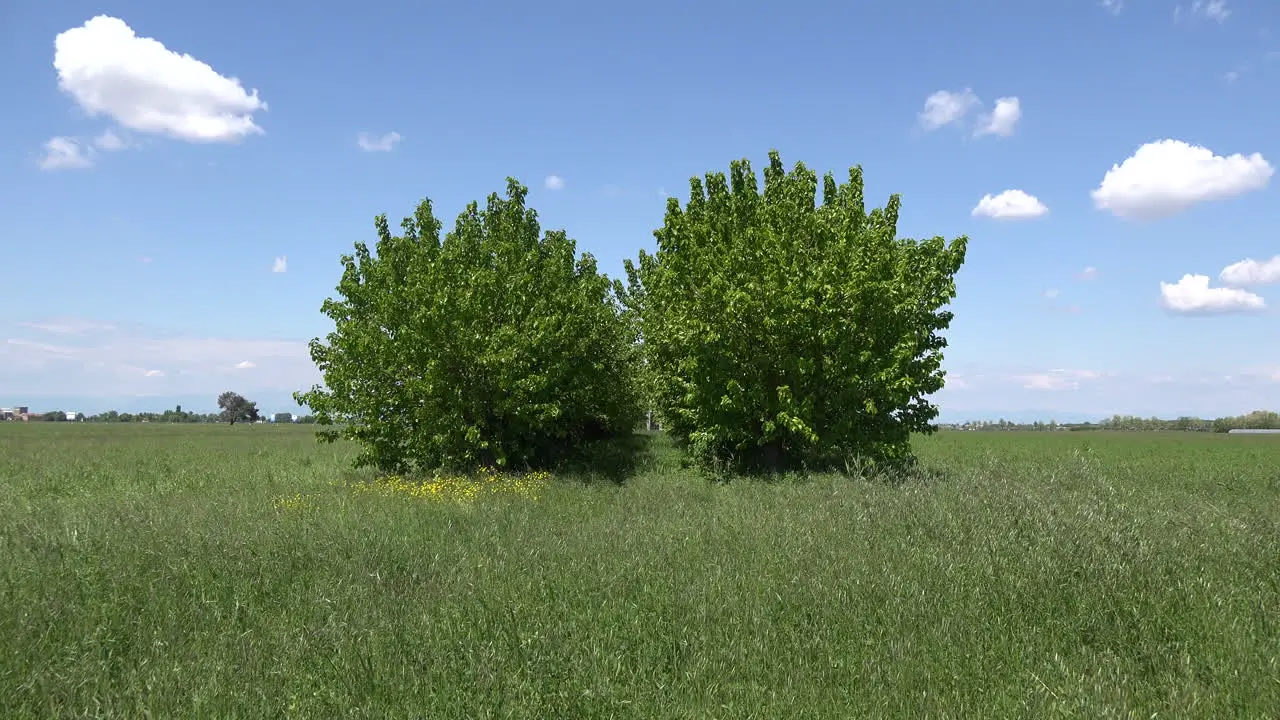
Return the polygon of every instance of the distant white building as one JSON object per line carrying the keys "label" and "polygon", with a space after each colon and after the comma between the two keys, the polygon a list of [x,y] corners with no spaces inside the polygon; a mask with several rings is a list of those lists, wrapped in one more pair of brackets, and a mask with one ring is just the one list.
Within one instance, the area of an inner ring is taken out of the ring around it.
{"label": "distant white building", "polygon": [[81,417],[79,411],[65,411],[65,419],[68,421],[78,421]]}

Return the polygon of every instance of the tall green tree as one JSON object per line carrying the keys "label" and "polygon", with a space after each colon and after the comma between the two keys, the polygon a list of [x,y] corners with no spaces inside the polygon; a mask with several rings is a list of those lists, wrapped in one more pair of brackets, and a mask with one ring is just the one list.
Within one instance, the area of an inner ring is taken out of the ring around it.
{"label": "tall green tree", "polygon": [[363,445],[356,464],[393,472],[484,465],[533,467],[553,465],[590,440],[632,431],[640,419],[635,328],[618,298],[623,286],[599,273],[592,255],[576,256],[575,242],[559,229],[542,233],[535,211],[525,206],[526,187],[509,178],[505,198],[491,194],[484,209],[471,202],[442,241],[430,200],[423,200],[397,237],[390,232],[385,214],[376,217],[376,255],[362,242],[341,259],[344,270],[335,298],[326,299],[321,309],[336,325],[324,342],[315,338],[309,348],[325,382],[294,398],[312,410],[319,425],[342,425],[317,433],[322,441],[348,437]]}
{"label": "tall green tree", "polygon": [[777,151],[770,152],[762,193],[747,159],[732,162],[728,179],[720,172],[693,179],[687,206],[670,197],[654,255],[641,252],[637,264],[628,263],[628,304],[639,314],[650,386],[667,430],[702,463],[753,471],[840,465],[856,458],[869,463],[894,464],[909,459],[909,434],[929,431],[938,411],[926,398],[943,386],[942,351],[952,314],[944,308],[956,293],[954,278],[965,257],[967,238],[915,240],[896,237],[900,198],[894,194],[883,209],[865,210],[862,167],[853,167],[845,184],[825,175],[821,203],[815,205],[818,177],[801,163],[787,173]]}

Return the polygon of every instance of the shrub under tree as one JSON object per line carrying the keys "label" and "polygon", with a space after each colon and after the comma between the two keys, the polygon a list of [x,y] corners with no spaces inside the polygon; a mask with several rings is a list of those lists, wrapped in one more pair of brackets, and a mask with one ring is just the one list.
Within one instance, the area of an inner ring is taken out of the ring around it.
{"label": "shrub under tree", "polygon": [[319,431],[320,440],[353,439],[363,446],[355,464],[391,472],[482,466],[547,467],[565,459],[586,442],[632,431],[641,418],[635,374],[638,362],[634,324],[620,302],[621,284],[599,273],[592,255],[575,256],[575,242],[560,230],[541,232],[535,211],[525,207],[526,187],[508,178],[506,198],[491,194],[483,211],[473,201],[443,239],[429,199],[421,202],[413,217],[403,220],[401,236],[392,236],[385,214],[376,217],[376,255],[363,242],[341,260],[344,268],[337,299],[326,299],[321,311],[336,323],[326,342],[311,341],[311,356],[323,374],[323,384],[294,397],[312,410],[319,425],[342,425]]}
{"label": "shrub under tree", "polygon": [[801,163],[787,174],[777,152],[770,152],[761,194],[748,160],[732,162],[728,180],[722,172],[691,179],[690,200],[683,209],[670,197],[654,255],[641,251],[637,264],[627,263],[630,286],[628,303],[639,313],[651,389],[666,429],[702,464],[752,472],[841,466],[855,459],[884,467],[910,460],[909,434],[929,431],[938,411],[926,398],[943,386],[942,353],[951,313],[943,309],[955,295],[954,276],[964,261],[967,237],[918,241],[896,237],[900,198],[893,194],[885,208],[865,212],[861,166],[851,168],[848,182],[838,185],[830,174],[824,176],[822,202],[815,207],[818,177]]}

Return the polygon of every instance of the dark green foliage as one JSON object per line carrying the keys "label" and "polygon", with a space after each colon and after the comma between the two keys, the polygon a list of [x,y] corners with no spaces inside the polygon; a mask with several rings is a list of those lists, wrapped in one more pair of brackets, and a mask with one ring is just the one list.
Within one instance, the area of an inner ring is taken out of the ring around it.
{"label": "dark green foliage", "polygon": [[344,426],[319,432],[321,439],[352,438],[364,446],[356,464],[394,471],[485,465],[543,467],[558,463],[586,442],[630,432],[641,419],[635,375],[638,362],[634,327],[617,298],[622,286],[599,273],[591,255],[575,256],[575,242],[560,230],[542,233],[534,210],[525,208],[526,187],[509,178],[506,199],[490,194],[485,210],[471,202],[442,241],[429,199],[402,223],[403,236],[392,236],[385,215],[377,217],[376,256],[361,242],[344,258],[338,298],[326,300],[321,310],[337,324],[325,341],[312,340],[311,355],[323,374],[325,385],[294,397],[314,411],[318,424]]}
{"label": "dark green foliage", "polygon": [[243,396],[231,391],[221,393],[217,400],[218,407],[222,410],[220,418],[233,425],[238,421],[243,422],[256,422],[260,417],[256,403],[248,400]]}
{"label": "dark green foliage", "polygon": [[954,277],[964,260],[967,238],[915,241],[896,237],[900,198],[894,194],[885,208],[865,212],[861,167],[851,169],[848,182],[839,186],[829,173],[824,179],[822,203],[816,207],[817,175],[800,163],[788,175],[776,151],[771,152],[762,194],[747,160],[732,162],[729,180],[720,172],[692,179],[688,206],[669,198],[664,227],[656,232],[657,254],[640,253],[638,267],[629,263],[629,304],[640,313],[649,384],[666,429],[702,464],[750,471],[841,466],[851,462],[895,465],[909,458],[909,434],[929,431],[938,410],[925,397],[943,387],[942,354],[951,313],[942,309],[955,295]]}

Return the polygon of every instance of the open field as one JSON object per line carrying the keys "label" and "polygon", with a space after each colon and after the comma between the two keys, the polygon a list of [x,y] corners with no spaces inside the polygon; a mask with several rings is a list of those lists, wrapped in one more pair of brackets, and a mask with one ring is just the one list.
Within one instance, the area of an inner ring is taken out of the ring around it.
{"label": "open field", "polygon": [[351,447],[316,445],[306,427],[4,424],[0,431],[0,705],[6,717],[325,717],[748,718],[821,717],[1276,717],[1280,703],[1280,438],[1190,434],[946,433],[919,441],[928,478],[897,485],[821,477],[806,482],[709,484],[686,474],[660,436],[627,486],[557,479],[536,498],[491,494],[463,503],[355,491],[342,484]]}

